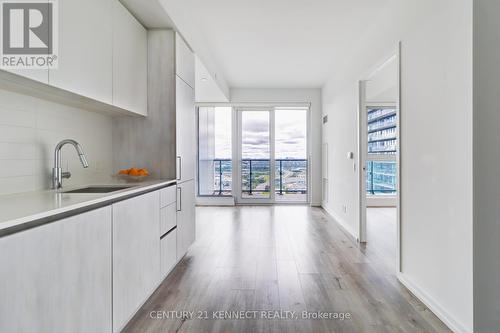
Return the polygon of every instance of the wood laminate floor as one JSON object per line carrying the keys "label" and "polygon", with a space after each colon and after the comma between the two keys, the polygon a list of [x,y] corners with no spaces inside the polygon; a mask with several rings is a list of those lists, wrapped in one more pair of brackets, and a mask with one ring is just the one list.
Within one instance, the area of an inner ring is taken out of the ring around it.
{"label": "wood laminate floor", "polygon": [[[245,206],[241,207],[197,207],[197,241],[176,268],[143,306],[125,329],[126,332],[366,332],[450,332],[442,322],[397,281],[394,273],[395,225],[395,211],[388,209],[368,210],[368,245],[360,246],[351,240],[322,209],[303,206]],[[351,315],[351,319],[301,319],[304,312],[310,315],[318,311],[334,317]],[[271,319],[276,313],[268,311],[280,310],[293,311],[294,319]],[[246,309],[249,319],[227,319]],[[181,316],[181,311],[193,311]],[[182,318],[167,318],[173,314]],[[220,311],[233,311],[221,315]]]}

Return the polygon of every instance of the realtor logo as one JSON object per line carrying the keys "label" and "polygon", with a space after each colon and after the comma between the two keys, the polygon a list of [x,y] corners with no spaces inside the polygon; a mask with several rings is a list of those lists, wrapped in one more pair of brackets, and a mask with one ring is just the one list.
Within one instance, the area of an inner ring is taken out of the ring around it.
{"label": "realtor logo", "polygon": [[2,21],[1,28],[1,48],[2,54],[1,67],[7,69],[44,69],[57,67],[57,57],[56,53],[57,49],[57,2],[44,0],[30,0],[29,2],[8,0],[0,0],[1,6],[1,16]]}

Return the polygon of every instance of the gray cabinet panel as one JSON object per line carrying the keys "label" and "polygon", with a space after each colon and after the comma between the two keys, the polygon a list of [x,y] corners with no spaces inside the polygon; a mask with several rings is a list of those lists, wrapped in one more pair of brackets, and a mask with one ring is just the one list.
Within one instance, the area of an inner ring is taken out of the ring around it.
{"label": "gray cabinet panel", "polygon": [[177,159],[177,178],[179,182],[182,182],[194,179],[196,170],[196,136],[195,99],[194,90],[181,79],[176,76],[176,123]]}

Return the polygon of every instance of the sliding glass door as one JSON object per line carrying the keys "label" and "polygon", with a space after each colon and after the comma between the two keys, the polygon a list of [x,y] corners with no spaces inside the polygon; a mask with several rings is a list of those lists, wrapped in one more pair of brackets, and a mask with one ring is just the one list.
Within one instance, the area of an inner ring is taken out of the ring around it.
{"label": "sliding glass door", "polygon": [[205,200],[219,200],[224,203],[229,198],[234,197],[238,203],[254,204],[259,203],[305,203],[309,201],[308,179],[309,174],[307,130],[308,126],[309,109],[304,107],[256,107],[235,108],[228,106],[199,106],[198,111],[198,197],[211,198]]}
{"label": "sliding glass door", "polygon": [[308,174],[307,145],[307,118],[308,113],[307,109],[301,108],[276,108],[274,117],[275,145],[274,153],[275,161],[275,202],[307,202]]}
{"label": "sliding glass door", "polygon": [[237,149],[238,153],[237,175],[239,185],[238,194],[238,201],[242,203],[299,203],[308,201],[308,170],[307,147],[307,136],[308,110],[304,108],[271,108],[236,108],[238,125],[238,138]]}
{"label": "sliding glass door", "polygon": [[240,197],[241,201],[251,201],[264,203],[273,201],[274,185],[272,181],[272,148],[271,127],[273,114],[271,109],[245,109],[239,111],[239,161]]}

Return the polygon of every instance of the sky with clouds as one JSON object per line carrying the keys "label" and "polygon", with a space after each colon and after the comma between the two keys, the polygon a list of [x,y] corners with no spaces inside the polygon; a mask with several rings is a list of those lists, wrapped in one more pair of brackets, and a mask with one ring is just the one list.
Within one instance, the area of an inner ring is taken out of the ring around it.
{"label": "sky with clouds", "polygon": [[[275,154],[277,159],[306,159],[306,140],[307,110],[283,110],[279,109],[275,111]],[[269,159],[270,150],[269,125],[269,113],[260,111],[244,111],[242,117],[242,157],[256,159]],[[216,158],[231,159],[231,139],[229,133],[231,133],[231,108],[217,108],[215,115],[215,146]]]}

